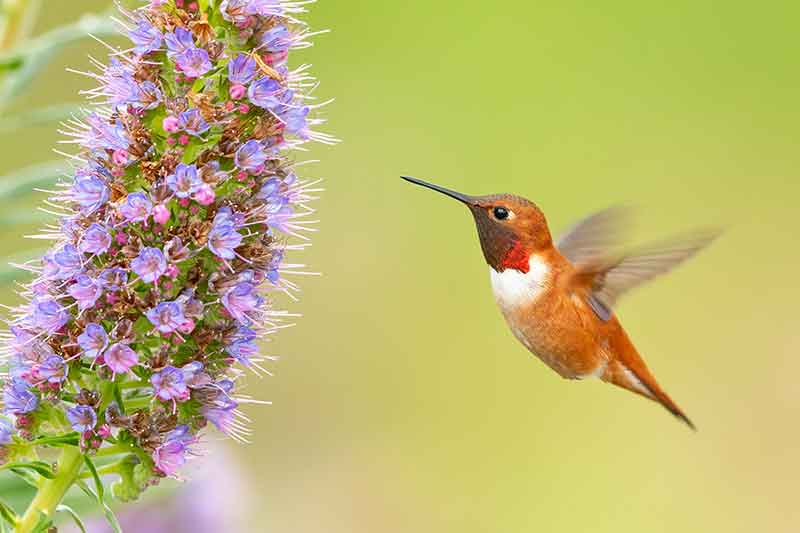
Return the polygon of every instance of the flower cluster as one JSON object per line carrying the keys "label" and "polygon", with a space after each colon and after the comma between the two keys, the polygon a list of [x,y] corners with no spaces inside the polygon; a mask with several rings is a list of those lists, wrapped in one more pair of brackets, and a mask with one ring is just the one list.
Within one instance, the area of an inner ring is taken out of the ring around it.
{"label": "flower cluster", "polygon": [[218,2],[179,0],[151,0],[147,6],[125,14],[122,24],[133,45],[129,50],[113,50],[108,64],[89,74],[100,86],[85,93],[97,105],[93,111],[64,125],[67,142],[79,144],[74,173],[56,191],[48,204],[63,211],[60,223],[38,236],[55,242],[41,260],[21,265],[35,275],[22,293],[27,301],[10,316],[4,349],[9,371],[3,387],[3,411],[8,420],[0,420],[0,448],[4,455],[30,453],[29,440],[60,436],[68,443],[71,434],[84,453],[130,454],[137,475],[119,467],[123,483],[117,495],[130,497],[162,476],[174,476],[192,453],[208,423],[235,439],[244,440],[249,430],[238,406],[251,400],[235,392],[244,370],[262,371],[257,343],[284,326],[285,313],[272,309],[270,293],[291,294],[297,287],[283,276],[301,266],[284,263],[285,250],[304,247],[286,243],[308,229],[314,183],[297,178],[290,153],[309,139],[331,144],[334,139],[317,131],[310,91],[316,85],[304,66],[294,71],[286,67],[289,50],[308,46],[309,31],[296,17],[306,2],[270,0],[225,0]]}

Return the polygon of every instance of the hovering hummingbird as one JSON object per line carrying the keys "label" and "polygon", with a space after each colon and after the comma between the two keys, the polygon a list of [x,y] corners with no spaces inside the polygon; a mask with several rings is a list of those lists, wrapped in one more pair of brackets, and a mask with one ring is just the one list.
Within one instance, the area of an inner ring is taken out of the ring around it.
{"label": "hovering hummingbird", "polygon": [[617,251],[625,213],[616,207],[592,215],[577,224],[556,243],[552,239],[544,214],[535,204],[525,198],[508,194],[472,196],[456,192],[415,178],[402,176],[405,180],[442,193],[465,204],[474,217],[483,254],[490,268],[491,283],[496,301],[513,334],[526,348],[565,379],[598,378],[658,402],[694,430],[693,423],[659,385],[632,343],[613,311],[614,304],[628,291],[675,267],[711,242],[718,235],[712,232],[627,252]]}

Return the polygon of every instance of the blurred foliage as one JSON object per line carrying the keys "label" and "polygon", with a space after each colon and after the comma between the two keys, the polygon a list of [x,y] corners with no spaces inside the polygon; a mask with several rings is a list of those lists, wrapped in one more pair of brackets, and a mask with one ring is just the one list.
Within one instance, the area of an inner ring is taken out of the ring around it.
{"label": "blurred foliage", "polygon": [[[796,500],[800,404],[797,311],[800,251],[796,245],[800,124],[797,22],[800,5],[785,0],[706,2],[535,2],[512,0],[499,4],[455,2],[323,0],[311,8],[313,26],[335,30],[302,55],[322,81],[320,93],[338,97],[328,109],[330,129],[346,143],[309,154],[323,163],[303,169],[330,178],[319,210],[322,223],[311,250],[294,256],[325,276],[302,280],[306,297],[290,309],[306,315],[266,351],[283,356],[272,379],[248,381],[275,405],[249,411],[254,420],[254,445],[234,449],[246,463],[257,505],[251,508],[251,530],[307,533],[545,531],[586,532],[794,532],[800,516]],[[516,192],[541,204],[556,232],[590,211],[619,203],[645,206],[637,236],[646,240],[707,223],[729,225],[728,234],[689,265],[626,299],[619,310],[623,322],[658,379],[700,427],[694,435],[653,404],[598,382],[563,382],[518,346],[494,306],[471,220],[459,205],[399,181],[403,172],[471,193]],[[103,55],[102,46],[85,41],[64,46],[14,103],[11,115],[70,101],[91,82],[63,72],[63,65],[86,68],[85,54]],[[45,160],[58,137],[51,123],[3,133],[3,174]],[[38,242],[21,239],[41,224],[30,217],[41,194],[2,199],[5,236],[0,254],[31,257]],[[77,9],[43,9],[37,30],[41,35],[77,17]],[[105,0],[70,2],[88,12],[102,12]],[[1,301],[16,302],[11,285],[6,285]]]}

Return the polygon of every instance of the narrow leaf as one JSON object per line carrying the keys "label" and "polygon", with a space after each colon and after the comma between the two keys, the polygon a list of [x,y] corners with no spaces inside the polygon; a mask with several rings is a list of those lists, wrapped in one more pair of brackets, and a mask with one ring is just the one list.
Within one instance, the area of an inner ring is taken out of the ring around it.
{"label": "narrow leaf", "polygon": [[75,523],[82,533],[86,533],[87,531],[83,522],[79,515],[70,507],[63,504],[59,504],[56,509],[57,512],[65,512],[69,514],[72,518]]}
{"label": "narrow leaf", "polygon": [[0,501],[0,516],[4,521],[14,527],[19,519],[14,511],[9,505],[2,501]]}
{"label": "narrow leaf", "polygon": [[103,508],[105,516],[114,533],[122,533],[118,520],[111,509],[105,501],[105,491],[104,486],[95,466],[89,457],[84,455],[84,460],[95,481],[96,493],[96,498]]}
{"label": "narrow leaf", "polygon": [[48,479],[53,479],[55,476],[49,463],[42,461],[32,461],[28,462],[17,462],[7,463],[1,466],[0,465],[0,470],[10,469],[13,470],[17,470],[26,469],[31,470]]}

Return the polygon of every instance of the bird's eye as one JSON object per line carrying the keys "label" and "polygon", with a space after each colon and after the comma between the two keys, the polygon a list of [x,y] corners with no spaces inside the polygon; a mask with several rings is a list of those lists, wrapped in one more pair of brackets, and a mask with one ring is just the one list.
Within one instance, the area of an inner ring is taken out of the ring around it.
{"label": "bird's eye", "polygon": [[493,208],[493,214],[496,219],[500,220],[504,220],[508,219],[510,212],[504,207],[498,207],[500,206]]}

